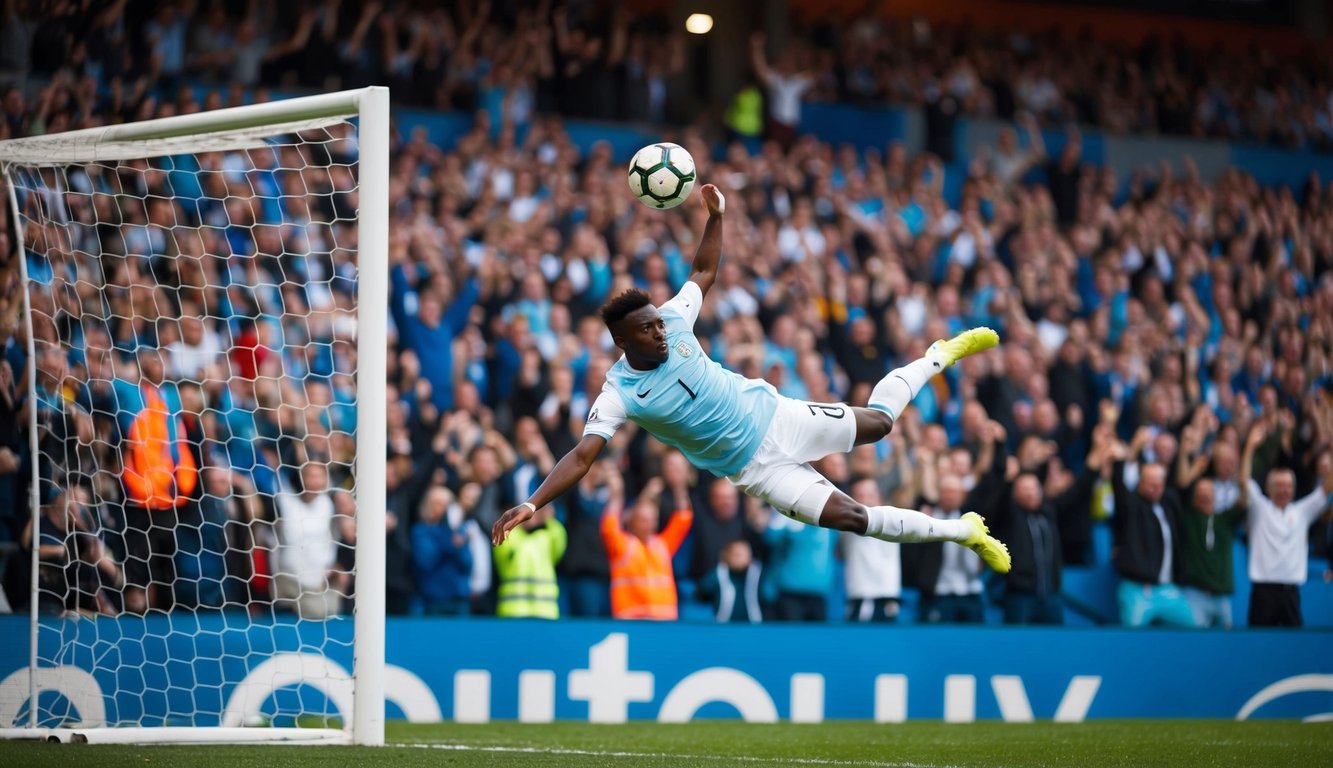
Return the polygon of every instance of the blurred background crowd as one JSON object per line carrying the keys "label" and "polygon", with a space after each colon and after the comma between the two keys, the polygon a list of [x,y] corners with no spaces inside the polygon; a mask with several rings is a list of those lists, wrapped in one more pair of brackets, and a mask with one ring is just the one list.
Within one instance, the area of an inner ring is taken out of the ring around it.
{"label": "blurred background crowd", "polygon": [[[186,84],[332,90],[378,84],[391,86],[397,103],[446,110],[482,110],[507,99],[519,120],[534,111],[604,119],[688,123],[718,108],[697,110],[697,79],[688,71],[688,34],[668,22],[660,2],[629,3],[657,7],[657,13],[631,14],[619,3],[490,0],[454,4],[333,0],[267,4],[246,0],[5,0],[0,45],[0,83],[60,81],[22,117],[9,105],[8,135],[60,130],[92,115],[124,121],[180,109],[175,90]],[[1074,121],[1115,134],[1143,133],[1235,139],[1326,152],[1333,148],[1333,63],[1316,45],[1277,53],[1264,47],[1208,45],[1162,31],[1133,44],[1101,37],[1089,24],[1072,33],[1023,25],[997,26],[883,18],[867,3],[848,16],[807,14],[781,48],[781,65],[808,78],[803,98],[827,102],[923,105],[950,97],[961,114],[1012,118],[1024,112],[1051,126]]]}
{"label": "blurred background crowd", "polygon": [[[1235,168],[1206,179],[1191,162],[1145,169],[1127,180],[1083,157],[1079,129],[1237,138],[1321,152],[1333,136],[1332,58],[1204,49],[1157,38],[1132,49],[1097,39],[857,18],[815,25],[776,52],[757,34],[748,53],[754,81],[713,111],[693,112],[683,39],[660,18],[538,3],[258,3],[6,1],[0,35],[0,140],[267,99],[267,89],[391,85],[396,102],[476,115],[447,152],[420,131],[395,135],[391,174],[388,522],[390,613],[790,620],[1061,622],[1076,611],[1088,621],[1230,627],[1237,568],[1266,596],[1250,623],[1294,623],[1289,594],[1333,547],[1326,497],[1333,483],[1333,185],[1313,174],[1300,189],[1265,187]],[[356,151],[351,129],[336,125],[263,152],[229,152],[19,177],[26,195],[20,244],[8,206],[0,215],[0,540],[14,542],[5,581],[10,604],[27,604],[26,548],[38,537],[42,610],[114,613],[245,604],[318,618],[351,610],[354,521]],[[565,130],[568,117],[663,123],[729,197],[722,272],[695,330],[712,358],[800,400],[864,404],[873,383],[941,338],[978,324],[999,329],[1003,344],[936,377],[884,442],[820,461],[822,473],[856,498],[950,516],[976,509],[1013,551],[1014,571],[991,579],[971,552],[950,543],[901,547],[791,522],[628,425],[579,487],[494,551],[486,533],[502,511],[524,500],[575,441],[617,352],[595,312],[607,297],[635,285],[663,303],[683,283],[706,214],[697,200],[665,215],[634,202],[609,143],[580,148]],[[795,132],[802,100],[918,105],[931,115],[986,115],[1014,121],[993,146],[957,159],[895,143],[862,152]],[[42,514],[35,532],[27,515],[29,409],[38,410]],[[27,260],[38,350],[36,390],[27,385],[19,253]],[[1114,572],[1116,613],[1098,613],[1064,575]],[[1040,127],[1066,126],[1061,148],[1048,155]],[[945,162],[964,170],[958,194],[945,195]]]}

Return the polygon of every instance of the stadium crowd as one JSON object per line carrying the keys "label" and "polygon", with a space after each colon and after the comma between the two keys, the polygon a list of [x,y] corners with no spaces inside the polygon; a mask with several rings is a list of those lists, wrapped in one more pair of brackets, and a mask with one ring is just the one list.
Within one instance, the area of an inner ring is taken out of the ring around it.
{"label": "stadium crowd", "polygon": [[[298,3],[227,2],[223,0],[4,0],[0,30],[0,86],[67,75],[68,86],[28,116],[41,128],[72,105],[120,120],[146,116],[185,83],[328,89],[387,83],[400,103],[441,109],[502,111],[520,122],[535,111],[607,119],[691,123],[686,39],[657,16],[634,17],[618,5],[612,14],[599,13],[595,3],[518,0],[459,2],[452,11],[435,4],[309,0]],[[851,18],[820,17],[803,24],[778,59],[793,78],[794,95],[814,100],[872,104],[947,105],[948,112],[1010,119],[1027,111],[1049,126],[1076,122],[1117,134],[1138,133],[1216,137],[1319,151],[1333,150],[1333,69],[1315,47],[1300,52],[1201,48],[1178,38],[1148,37],[1137,47],[1103,40],[1086,28],[1078,34],[931,24],[921,19],[894,22],[868,12]]]}
{"label": "stadium crowd", "polygon": [[[494,551],[486,534],[501,512],[524,499],[577,438],[616,351],[595,312],[605,298],[633,285],[665,302],[685,279],[704,213],[697,200],[668,215],[635,203],[606,144],[581,153],[543,101],[540,72],[489,55],[499,43],[483,12],[452,26],[447,58],[428,32],[394,57],[404,77],[437,55],[435,103],[472,107],[449,82],[502,82],[498,122],[487,109],[447,153],[415,134],[396,138],[391,183],[388,511],[390,613],[673,618],[703,604],[719,621],[822,620],[840,572],[848,620],[894,620],[904,589],[919,592],[920,621],[980,621],[992,602],[1011,623],[1060,621],[1063,566],[1094,564],[1096,528],[1111,528],[1121,622],[1230,626],[1233,538],[1247,537],[1252,623],[1297,624],[1307,557],[1333,548],[1325,501],[1333,482],[1333,188],[1314,178],[1300,191],[1268,189],[1234,170],[1211,182],[1163,167],[1121,184],[1110,169],[1083,163],[1076,131],[1055,158],[1002,146],[971,161],[959,201],[945,200],[941,160],[894,145],[860,154],[805,136],[752,153],[689,128],[676,137],[729,197],[723,270],[695,330],[712,357],[797,399],[864,404],[873,382],[938,339],[979,324],[1001,331],[1001,350],[968,359],[930,383],[884,443],[824,459],[819,469],[853,496],[950,516],[977,509],[1013,551],[1014,570],[989,590],[977,558],[954,544],[899,546],[793,523],[627,426],[579,488]],[[28,195],[22,214],[60,210],[24,232],[38,346],[37,389],[28,391],[19,266],[8,207],[0,215],[0,494],[0,532],[25,549],[38,537],[42,609],[113,613],[246,604],[320,618],[352,607],[353,488],[355,187],[352,145],[337,127],[271,152],[236,152],[70,173],[60,195]],[[31,107],[13,90],[0,103],[8,136],[199,109],[191,89],[157,102],[147,84],[127,86],[86,31],[88,70],[57,76]],[[413,17],[363,12],[348,39],[331,2],[312,6],[287,46],[269,42],[248,80],[240,46],[181,46],[195,54],[220,49],[217,78],[250,85],[319,33],[357,42],[378,23],[387,46]],[[24,515],[28,408],[40,416],[43,517],[36,532]],[[1016,95],[1043,59],[1010,71],[992,46],[966,44],[967,60],[993,60]],[[158,88],[210,75],[173,62],[169,45],[151,59]],[[129,34],[122,1],[81,20],[109,36]],[[26,568],[8,569],[9,602],[26,601]],[[552,44],[597,59],[602,41],[586,37]],[[185,18],[170,6],[152,21],[166,40]],[[214,11],[207,16],[239,41],[257,32]],[[588,116],[615,97],[570,102],[568,114]],[[349,85],[380,74],[363,51]],[[561,58],[561,88],[577,81],[578,58]],[[660,87],[646,84],[643,97],[666,108]],[[635,65],[666,78],[669,60]],[[503,79],[533,83],[528,99]],[[581,37],[557,20],[553,37]],[[826,95],[848,96],[822,75]],[[529,123],[520,144],[512,122]]]}

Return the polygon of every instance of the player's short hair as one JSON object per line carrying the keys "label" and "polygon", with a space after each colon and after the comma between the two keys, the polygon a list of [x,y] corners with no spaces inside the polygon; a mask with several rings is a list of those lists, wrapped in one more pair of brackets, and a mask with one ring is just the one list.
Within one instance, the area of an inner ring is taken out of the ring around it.
{"label": "player's short hair", "polygon": [[633,288],[624,291],[606,302],[600,309],[600,315],[606,326],[610,328],[631,313],[651,304],[651,300],[648,294],[641,290]]}

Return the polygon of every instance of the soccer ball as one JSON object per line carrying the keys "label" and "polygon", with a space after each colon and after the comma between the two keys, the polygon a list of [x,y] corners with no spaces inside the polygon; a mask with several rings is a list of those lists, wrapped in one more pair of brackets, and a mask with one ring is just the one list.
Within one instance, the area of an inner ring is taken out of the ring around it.
{"label": "soccer ball", "polygon": [[631,192],[648,207],[666,209],[679,205],[689,197],[696,179],[694,160],[687,150],[677,144],[664,142],[646,146],[639,150],[631,161],[628,171],[628,182]]}

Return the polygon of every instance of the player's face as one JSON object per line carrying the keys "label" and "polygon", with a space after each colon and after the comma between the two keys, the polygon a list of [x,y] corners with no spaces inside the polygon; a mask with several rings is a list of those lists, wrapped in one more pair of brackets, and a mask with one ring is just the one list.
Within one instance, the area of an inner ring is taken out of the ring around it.
{"label": "player's face", "polygon": [[622,320],[615,341],[632,360],[639,360],[647,362],[664,363],[668,358],[665,323],[656,307],[649,305],[630,313]]}

